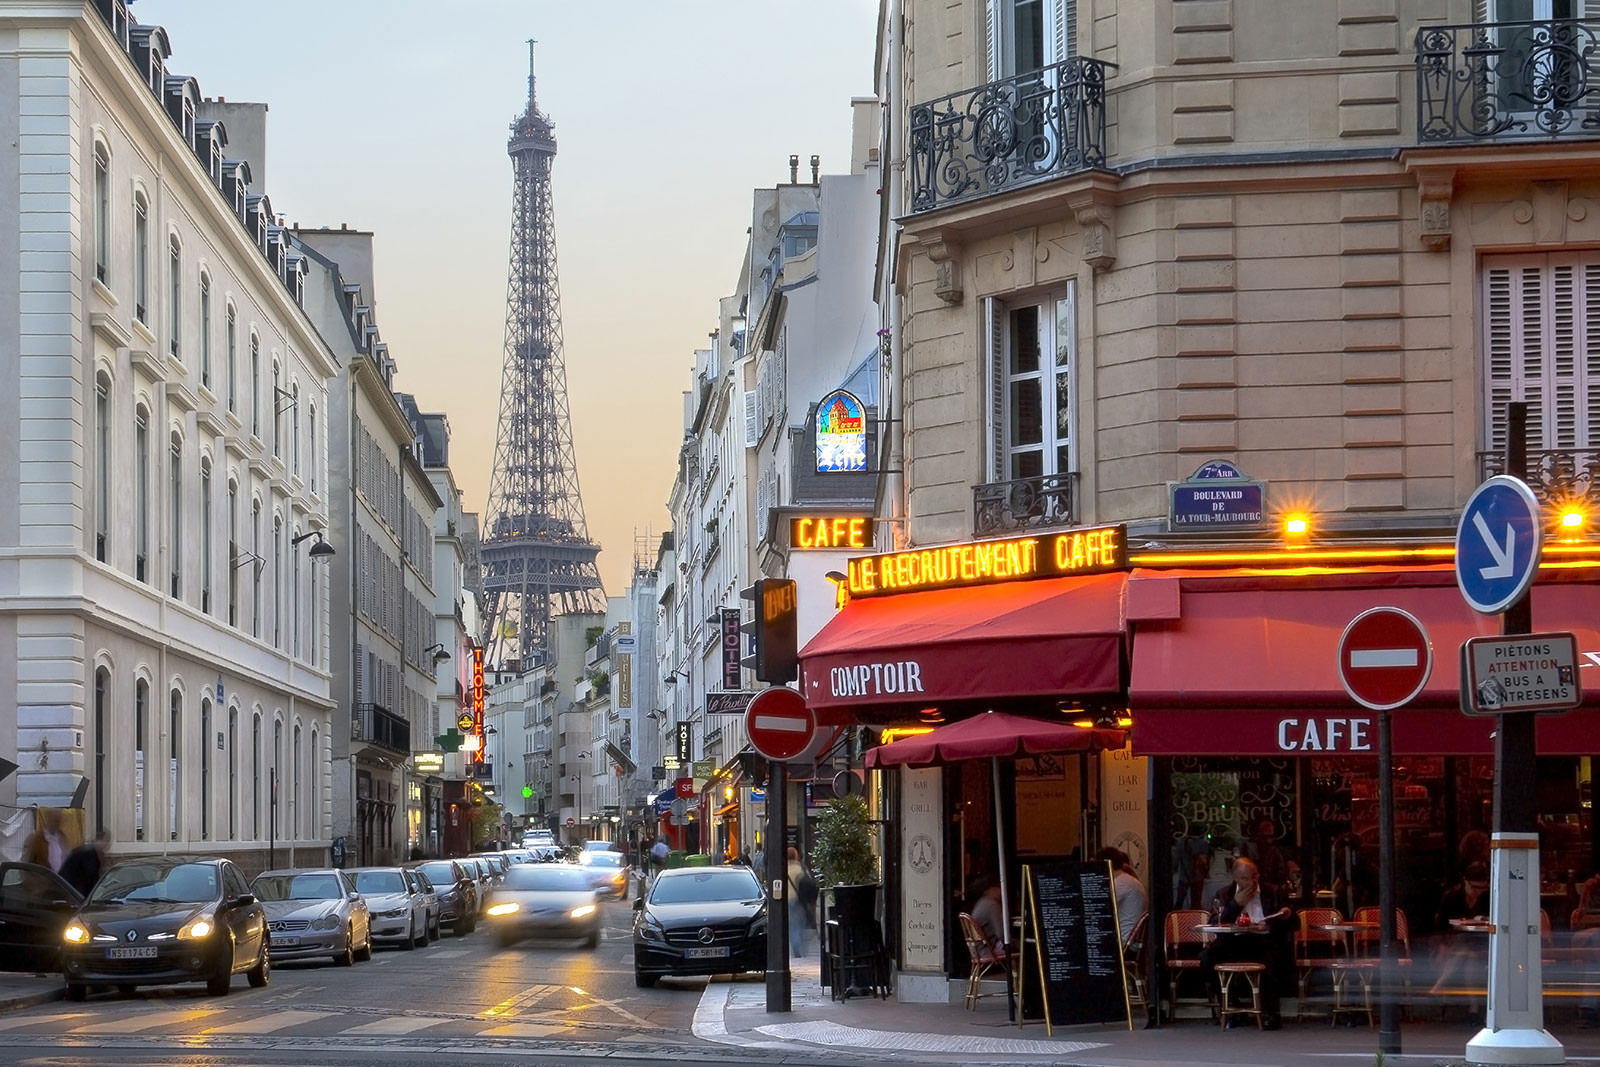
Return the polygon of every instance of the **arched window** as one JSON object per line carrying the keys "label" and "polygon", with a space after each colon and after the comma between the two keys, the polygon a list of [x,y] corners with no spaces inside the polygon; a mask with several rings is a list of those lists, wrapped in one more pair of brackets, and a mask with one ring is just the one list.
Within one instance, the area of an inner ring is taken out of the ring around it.
{"label": "arched window", "polygon": [[291,655],[296,658],[300,658],[302,650],[301,641],[303,610],[301,592],[302,581],[301,568],[302,552],[291,551],[290,555],[292,574],[290,585],[290,595],[291,601],[289,612],[291,623]]}
{"label": "arched window", "polygon": [[211,304],[211,290],[209,276],[202,270],[199,283],[200,341],[201,385],[208,390],[212,388]]}
{"label": "arched window", "polygon": [[96,470],[94,531],[95,537],[95,559],[105,563],[107,556],[109,517],[111,510],[111,431],[110,395],[111,383],[108,375],[100,374],[96,377],[95,421],[95,452]]}
{"label": "arched window", "polygon": [[170,840],[179,840],[182,823],[182,811],[180,801],[184,787],[181,762],[182,734],[182,695],[180,690],[173,689],[170,695],[169,718],[169,763],[167,779],[168,791],[168,816]]}
{"label": "arched window", "polygon": [[213,581],[214,571],[213,552],[214,548],[213,517],[214,492],[210,459],[202,457],[200,471],[200,503],[201,569],[202,585],[201,606],[204,613],[210,615],[213,611]]}
{"label": "arched window", "polygon": [[262,747],[262,725],[261,716],[258,712],[253,715],[251,751],[252,764],[251,771],[251,839],[257,840],[261,839],[261,771],[264,760],[264,753]]}
{"label": "arched window", "polygon": [[146,756],[148,751],[149,707],[149,687],[146,679],[140,678],[135,683],[133,751],[133,799],[135,840],[144,840],[146,820],[145,806],[147,777],[149,772]]}
{"label": "arched window", "polygon": [[318,481],[317,477],[320,465],[318,446],[317,413],[314,405],[308,410],[308,454],[310,461],[310,470],[309,485],[311,494],[315,496],[318,492]]}
{"label": "arched window", "polygon": [[272,600],[273,648],[283,648],[283,629],[281,624],[284,614],[285,592],[283,588],[284,566],[284,546],[283,523],[281,516],[274,516],[273,523],[272,543],[273,565]]}
{"label": "arched window", "polygon": [[135,525],[136,558],[135,575],[137,581],[148,581],[152,571],[150,556],[151,526],[150,443],[149,412],[142,405],[136,410],[135,431]]}
{"label": "arched window", "polygon": [[278,836],[277,832],[282,824],[279,818],[278,798],[284,786],[282,779],[283,753],[283,722],[275,718],[273,725],[272,760],[270,781],[271,785],[269,803],[270,830],[274,839]]}
{"label": "arched window", "polygon": [[179,434],[173,432],[170,443],[169,472],[169,544],[170,596],[174,599],[182,599],[183,529],[184,525],[183,502],[183,441]]}
{"label": "arched window", "polygon": [[178,236],[174,234],[169,236],[169,350],[174,358],[180,358],[180,341],[182,324],[181,305],[182,279],[182,245]]}
{"label": "arched window", "polygon": [[303,838],[300,813],[303,806],[302,787],[302,727],[297,723],[293,730],[291,762],[292,787],[289,792],[290,802],[287,823],[287,831],[289,838],[295,840]]}
{"label": "arched window", "polygon": [[201,700],[199,738],[200,776],[198,798],[200,821],[200,839],[209,840],[211,832],[212,787],[211,778],[211,752],[213,747],[212,702],[208,696]]}
{"label": "arched window", "polygon": [[261,433],[261,385],[260,344],[259,337],[252,331],[250,338],[250,374],[249,387],[251,391],[250,401],[251,417],[251,434],[259,439]]}
{"label": "arched window", "polygon": [[110,152],[103,143],[96,142],[94,150],[94,236],[95,278],[103,284],[109,285],[110,229]]}
{"label": "arched window", "polygon": [[281,461],[282,457],[282,432],[285,410],[284,398],[289,394],[281,388],[281,364],[274,358],[271,369],[273,390],[272,451],[273,456]]}
{"label": "arched window", "polygon": [[319,824],[320,812],[319,731],[313,726],[310,736],[310,745],[307,761],[307,795],[306,836],[312,838],[318,837],[320,830]]}
{"label": "arched window", "polygon": [[94,687],[94,729],[93,750],[94,756],[95,830],[111,830],[107,820],[108,794],[109,751],[107,746],[110,710],[110,672],[103,666],[96,669]]}
{"label": "arched window", "polygon": [[135,194],[134,211],[134,318],[141,323],[148,323],[149,281],[149,220],[148,203],[143,194]]}
{"label": "arched window", "polygon": [[300,429],[300,414],[299,407],[300,399],[299,384],[295,383],[291,389],[289,412],[290,418],[290,433],[291,467],[293,475],[299,476],[301,464]]}
{"label": "arched window", "polygon": [[262,546],[261,541],[262,513],[260,500],[254,500],[252,504],[251,526],[252,540],[251,552],[254,557],[250,562],[253,577],[252,586],[252,636],[257,638],[261,637],[262,619],[262,601],[261,562],[265,558],[261,553]]}
{"label": "arched window", "polygon": [[239,768],[238,761],[238,711],[236,707],[229,709],[227,735],[228,787],[227,791],[228,803],[228,838],[236,841],[238,837]]}
{"label": "arched window", "polygon": [[236,480],[230,478],[227,493],[227,515],[229,546],[228,573],[228,624],[234,627],[238,627],[239,589],[239,571],[241,561],[237,558],[240,550],[238,535],[238,485]]}
{"label": "arched window", "polygon": [[229,301],[226,312],[225,349],[227,381],[226,386],[226,403],[228,412],[237,412],[238,355],[237,344],[237,311]]}

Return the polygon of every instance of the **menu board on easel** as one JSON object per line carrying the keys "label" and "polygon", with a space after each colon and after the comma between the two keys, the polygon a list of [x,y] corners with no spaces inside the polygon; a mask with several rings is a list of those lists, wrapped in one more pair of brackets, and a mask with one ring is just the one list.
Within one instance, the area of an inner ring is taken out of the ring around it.
{"label": "menu board on easel", "polygon": [[1132,1027],[1110,864],[1052,863],[1023,866],[1021,959],[1019,963],[1018,1022],[1035,1021],[1042,1015],[1050,1034],[1054,1026],[1125,1021]]}

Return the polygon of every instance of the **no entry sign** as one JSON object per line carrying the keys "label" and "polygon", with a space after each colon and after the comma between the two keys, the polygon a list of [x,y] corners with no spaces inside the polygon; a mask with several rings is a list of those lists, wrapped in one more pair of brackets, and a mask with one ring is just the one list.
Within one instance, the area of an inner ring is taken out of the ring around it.
{"label": "no entry sign", "polygon": [[797,756],[809,747],[815,735],[815,719],[799,692],[786,686],[773,686],[756,694],[746,710],[746,732],[751,745],[762,755],[773,761],[787,761]]}
{"label": "no entry sign", "polygon": [[1361,613],[1346,627],[1339,645],[1339,675],[1346,692],[1358,703],[1373,710],[1389,710],[1406,704],[1421,692],[1430,675],[1433,661],[1431,643],[1424,627],[1414,616],[1398,608],[1378,607]]}

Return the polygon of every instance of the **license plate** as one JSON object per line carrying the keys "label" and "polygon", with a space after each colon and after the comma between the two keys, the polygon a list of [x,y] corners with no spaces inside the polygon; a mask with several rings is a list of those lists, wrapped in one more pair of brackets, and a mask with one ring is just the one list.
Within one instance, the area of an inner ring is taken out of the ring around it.
{"label": "license plate", "polygon": [[300,938],[296,936],[288,936],[279,935],[271,937],[271,944],[278,946],[297,946],[300,942]]}
{"label": "license plate", "polygon": [[693,947],[685,949],[685,959],[693,959],[724,958],[729,956],[729,947],[725,946]]}
{"label": "license plate", "polygon": [[137,946],[135,947],[115,947],[107,949],[107,959],[153,959],[157,957],[157,946]]}

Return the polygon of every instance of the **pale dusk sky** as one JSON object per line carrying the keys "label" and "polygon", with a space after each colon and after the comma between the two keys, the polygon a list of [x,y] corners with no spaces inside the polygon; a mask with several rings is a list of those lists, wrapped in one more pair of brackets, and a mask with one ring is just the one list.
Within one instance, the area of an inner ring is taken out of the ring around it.
{"label": "pale dusk sky", "polygon": [[274,0],[267,4],[212,0],[134,0],[134,19],[165,26],[174,47],[168,71],[197,77],[203,96],[268,103],[266,193],[289,224],[350,227],[375,233],[376,321],[398,367],[396,389],[414,394],[423,411],[445,411],[453,429],[451,465],[469,511],[483,512],[490,480],[501,377],[512,191],[507,129],[527,101],[528,39],[534,37],[538,106],[557,126],[554,196],[569,403],[586,520],[608,594],[622,594],[631,573],[636,536],[650,535],[648,562],[671,519],[665,507],[683,434],[681,394],[716,322],[717,300],[734,289],[750,222],[751,190],[787,181],[789,155],[820,155],[824,174],[848,170],[851,97],[870,95],[877,0],[447,0]]}

